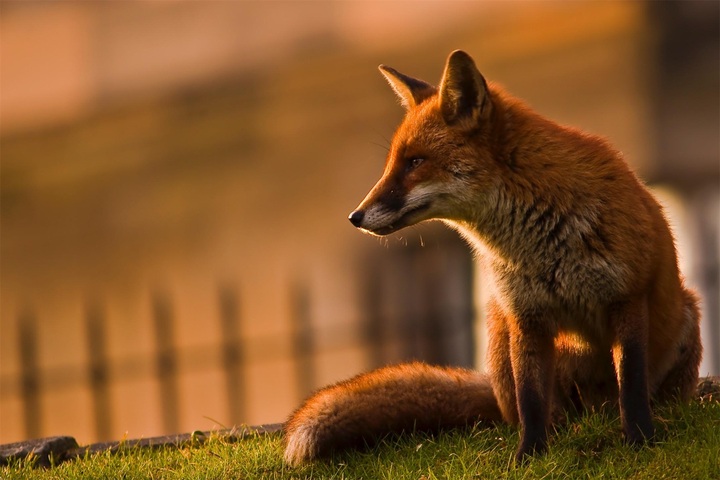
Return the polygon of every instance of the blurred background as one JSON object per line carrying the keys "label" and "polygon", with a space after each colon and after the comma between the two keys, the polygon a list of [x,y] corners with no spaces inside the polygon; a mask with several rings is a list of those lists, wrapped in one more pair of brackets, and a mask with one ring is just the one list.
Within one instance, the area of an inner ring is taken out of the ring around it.
{"label": "blurred background", "polygon": [[1,1],[0,8],[1,301],[0,306],[0,443],[51,435],[73,435],[81,443],[282,421],[311,390],[383,364],[411,359],[484,368],[483,275],[474,268],[470,252],[456,234],[437,224],[413,228],[382,241],[358,233],[345,218],[380,176],[389,139],[404,113],[375,67],[381,62],[433,83],[438,82],[447,53],[459,47],[471,53],[486,78],[498,82],[548,117],[610,138],[666,204],[680,247],[683,272],[703,296],[704,374],[720,374],[718,274],[720,183],[718,2],[572,2],[550,1],[297,2],[167,1],[145,2]]}

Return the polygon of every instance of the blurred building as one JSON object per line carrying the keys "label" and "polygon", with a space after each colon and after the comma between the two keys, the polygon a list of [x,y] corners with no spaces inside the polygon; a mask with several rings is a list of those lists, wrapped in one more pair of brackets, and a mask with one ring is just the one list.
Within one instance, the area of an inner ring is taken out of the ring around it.
{"label": "blurred building", "polygon": [[609,137],[669,206],[689,283],[703,292],[705,358],[701,373],[720,373],[718,274],[719,165],[718,2],[109,2],[4,2],[0,3],[0,255],[0,443],[47,435],[74,435],[81,443],[226,426],[282,421],[310,390],[382,364],[412,359],[483,367],[482,274],[474,269],[470,253],[456,235],[439,225],[413,228],[383,242],[360,234],[345,219],[381,174],[388,139],[403,113],[375,66],[382,62],[435,83],[448,53],[458,47],[470,52],[487,78],[499,82],[548,117]]}

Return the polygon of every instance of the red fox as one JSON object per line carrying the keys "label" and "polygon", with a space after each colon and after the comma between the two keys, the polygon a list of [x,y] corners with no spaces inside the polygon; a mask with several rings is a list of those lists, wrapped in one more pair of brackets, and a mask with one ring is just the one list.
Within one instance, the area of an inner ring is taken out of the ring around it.
{"label": "red fox", "polygon": [[488,340],[487,374],[415,363],[383,368],[325,388],[312,395],[284,425],[286,462],[295,465],[402,430],[447,428],[488,420],[521,424],[521,436],[515,460],[546,451],[548,426],[569,412],[598,407],[608,402],[618,402],[625,440],[634,445],[654,439],[650,402],[689,398],[696,387],[701,356],[698,299],[684,284],[678,269],[674,240],[660,206],[616,151],[605,140],[549,121],[483,78],[469,54],[457,50],[449,56],[438,88],[384,66],[379,67],[407,111],[394,136],[382,177],[349,218],[354,226],[373,235],[385,235],[426,220],[439,219],[458,231],[474,249],[492,279],[493,289],[487,308]]}

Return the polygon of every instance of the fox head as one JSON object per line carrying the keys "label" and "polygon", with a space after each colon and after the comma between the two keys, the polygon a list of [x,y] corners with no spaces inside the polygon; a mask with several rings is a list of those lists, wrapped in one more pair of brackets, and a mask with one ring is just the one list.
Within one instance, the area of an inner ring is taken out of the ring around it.
{"label": "fox head", "polygon": [[406,111],[406,115],[394,135],[381,178],[356,209],[348,216],[351,223],[362,230],[375,235],[386,235],[428,219],[442,219],[460,223],[478,218],[482,205],[477,196],[490,189],[493,181],[492,121],[494,106],[487,84],[468,54],[459,50],[451,53],[447,60],[441,82],[437,88],[421,80],[412,78],[384,65],[378,67],[399,98]]}

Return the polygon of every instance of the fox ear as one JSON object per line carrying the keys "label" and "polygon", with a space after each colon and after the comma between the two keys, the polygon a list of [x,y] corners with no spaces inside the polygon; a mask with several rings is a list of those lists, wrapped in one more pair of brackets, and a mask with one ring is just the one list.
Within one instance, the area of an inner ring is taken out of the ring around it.
{"label": "fox ear", "polygon": [[378,68],[398,96],[403,106],[406,110],[418,105],[437,92],[435,87],[421,80],[416,79],[403,74],[390,67],[381,64]]}
{"label": "fox ear", "polygon": [[477,68],[472,58],[465,51],[457,50],[449,55],[440,85],[439,105],[444,119],[448,125],[458,124],[466,125],[470,128],[476,126],[478,121],[487,116],[490,111],[490,101],[487,84]]}

